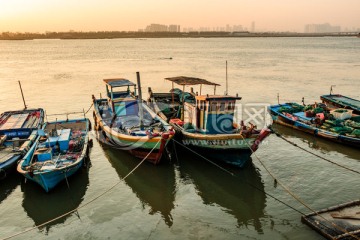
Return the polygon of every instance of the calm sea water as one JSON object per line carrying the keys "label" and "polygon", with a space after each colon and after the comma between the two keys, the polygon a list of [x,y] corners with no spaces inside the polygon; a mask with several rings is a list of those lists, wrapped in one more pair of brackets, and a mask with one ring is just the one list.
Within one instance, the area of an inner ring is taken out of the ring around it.
{"label": "calm sea water", "polygon": [[[307,209],[295,200],[280,187],[275,187],[272,179],[254,156],[253,164],[244,169],[235,169],[224,165],[234,176],[189,153],[179,150],[179,158],[156,167],[146,163],[142,164],[130,177],[123,179],[140,162],[128,154],[99,144],[92,135],[95,144],[90,153],[91,167],[83,170],[69,180],[70,190],[65,182],[48,195],[36,185],[25,181],[18,174],[0,182],[0,238],[5,238],[45,222],[88,202],[117,183],[116,187],[102,197],[80,209],[77,214],[72,214],[49,224],[16,237],[16,239],[42,238],[63,239],[296,239],[323,239],[300,221],[301,215],[273,198],[277,198],[301,212],[308,213]],[[228,61],[229,94],[238,94],[243,97],[242,104],[276,104],[278,92],[282,101],[300,101],[304,96],[306,104],[319,101],[319,96],[328,93],[331,85],[336,85],[334,92],[360,99],[360,41],[356,38],[271,38],[219,39],[139,39],[0,41],[0,111],[21,109],[23,105],[17,81],[21,81],[28,107],[43,107],[49,114],[87,110],[91,104],[91,94],[104,94],[103,78],[123,77],[136,81],[135,71],[140,71],[145,98],[148,86],[157,91],[168,91],[172,85],[163,78],[183,75],[204,78],[222,85],[216,89],[219,94],[225,92],[225,61]],[[335,166],[297,148],[272,135],[258,150],[257,155],[275,176],[312,208],[320,209],[360,198],[359,175]],[[360,171],[360,150],[335,144],[278,126],[277,130],[293,142],[317,154],[354,169]],[[202,91],[212,93],[213,89],[204,87]],[[92,119],[91,110],[87,115]]]}

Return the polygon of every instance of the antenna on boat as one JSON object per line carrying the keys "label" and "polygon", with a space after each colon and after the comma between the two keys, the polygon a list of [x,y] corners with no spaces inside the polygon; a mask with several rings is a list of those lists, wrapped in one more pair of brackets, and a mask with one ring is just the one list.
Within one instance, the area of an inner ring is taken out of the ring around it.
{"label": "antenna on boat", "polygon": [[142,130],[144,129],[143,118],[143,114],[142,97],[141,85],[140,78],[140,73],[138,72],[136,72],[137,77],[138,93],[138,103],[139,109],[140,125],[140,129]]}
{"label": "antenna on boat", "polygon": [[18,81],[20,88],[23,101],[24,105],[24,110],[28,109],[27,108],[25,100],[23,93],[23,92],[20,81]]}
{"label": "antenna on boat", "polygon": [[336,85],[331,85],[330,91],[330,95],[332,95],[333,89],[333,87],[336,87]]}
{"label": "antenna on boat", "polygon": [[226,90],[225,95],[228,95],[228,74],[227,63],[227,59],[226,62]]}

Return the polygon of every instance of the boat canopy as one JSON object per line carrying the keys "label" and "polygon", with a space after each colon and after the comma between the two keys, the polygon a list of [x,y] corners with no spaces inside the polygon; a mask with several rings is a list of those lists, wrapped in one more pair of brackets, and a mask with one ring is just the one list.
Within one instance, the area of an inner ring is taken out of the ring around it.
{"label": "boat canopy", "polygon": [[215,83],[207,81],[208,80],[198,78],[190,77],[181,76],[177,77],[165,78],[165,79],[173,82],[179,85],[184,85],[182,86],[189,85],[197,85],[202,84],[207,85],[220,86],[220,84]]}
{"label": "boat canopy", "polygon": [[117,78],[115,79],[105,79],[103,80],[106,84],[112,88],[117,87],[134,86],[136,86],[137,85],[129,80],[122,78]]}
{"label": "boat canopy", "polygon": [[205,101],[218,100],[229,101],[236,100],[234,101],[238,100],[241,100],[242,98],[237,96],[233,96],[225,95],[224,96],[218,95],[203,95],[199,96],[195,96],[196,100]]}

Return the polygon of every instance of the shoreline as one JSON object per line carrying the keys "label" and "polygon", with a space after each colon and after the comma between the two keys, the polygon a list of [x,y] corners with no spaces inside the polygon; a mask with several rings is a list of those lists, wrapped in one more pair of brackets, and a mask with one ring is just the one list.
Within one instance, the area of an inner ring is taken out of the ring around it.
{"label": "shoreline", "polygon": [[270,37],[360,37],[360,33],[354,32],[325,33],[273,33],[265,32],[261,33],[239,32],[190,32],[186,33],[180,32],[48,32],[43,34],[39,33],[16,33],[4,32],[0,34],[0,40],[26,40],[49,39],[59,39],[63,40],[74,39],[109,39],[132,38],[138,38],[142,39],[153,38],[255,38],[259,37],[263,38]]}

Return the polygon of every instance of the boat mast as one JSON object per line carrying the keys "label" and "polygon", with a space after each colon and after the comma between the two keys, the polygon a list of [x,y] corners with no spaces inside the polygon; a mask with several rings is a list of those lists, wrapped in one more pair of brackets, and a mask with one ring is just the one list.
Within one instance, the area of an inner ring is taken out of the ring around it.
{"label": "boat mast", "polygon": [[226,63],[226,90],[225,95],[228,95],[228,77],[227,64],[227,60]]}
{"label": "boat mast", "polygon": [[137,77],[138,93],[138,105],[139,109],[140,125],[140,129],[142,130],[144,129],[143,118],[143,114],[142,97],[141,85],[140,78],[140,73],[138,72],[136,72]]}
{"label": "boat mast", "polygon": [[27,108],[25,100],[23,93],[23,92],[20,81],[18,81],[20,88],[23,101],[24,105],[24,110],[28,109]]}

